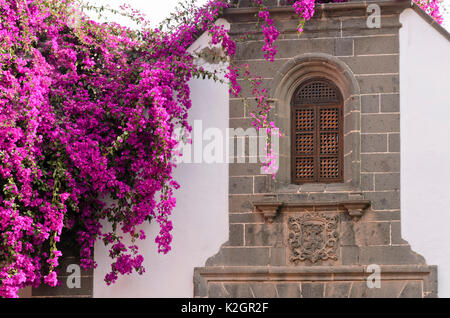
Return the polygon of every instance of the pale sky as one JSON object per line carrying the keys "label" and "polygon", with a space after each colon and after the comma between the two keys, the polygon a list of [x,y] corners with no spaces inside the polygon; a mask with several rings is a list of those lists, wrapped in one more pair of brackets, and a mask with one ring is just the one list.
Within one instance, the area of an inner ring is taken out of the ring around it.
{"label": "pale sky", "polygon": [[[179,0],[112,0],[91,0],[91,2],[100,5],[109,5],[118,8],[121,4],[126,3],[146,14],[150,21],[155,21],[151,24],[156,25],[169,15],[169,14],[176,6]],[[450,0],[443,0],[443,7],[448,8],[444,12],[444,22],[443,26],[450,32]],[[129,24],[126,22],[116,18],[115,21],[119,22],[122,24]],[[201,4],[206,3],[207,0],[198,0],[198,3]]]}
{"label": "pale sky", "polygon": [[443,0],[444,16],[444,20],[443,25],[450,33],[450,0]]}
{"label": "pale sky", "polygon": [[[121,5],[125,3],[129,4],[132,7],[139,10],[147,16],[148,20],[152,21],[152,25],[155,26],[169,15],[180,1],[178,0],[90,0],[90,2],[99,5],[108,5],[112,7],[117,8]],[[116,17],[115,21],[124,24],[128,24],[127,22],[117,18]],[[198,0],[197,2],[200,4],[206,3],[208,0]]]}

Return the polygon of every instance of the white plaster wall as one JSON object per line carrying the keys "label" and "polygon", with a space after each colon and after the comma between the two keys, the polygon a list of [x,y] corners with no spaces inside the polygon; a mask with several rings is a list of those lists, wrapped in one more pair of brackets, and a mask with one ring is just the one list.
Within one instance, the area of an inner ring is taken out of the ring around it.
{"label": "white plaster wall", "polygon": [[402,228],[403,238],[409,242],[414,250],[424,256],[429,265],[438,265],[438,292],[440,297],[450,297],[450,102],[450,42],[412,9],[406,9],[399,18],[403,26],[400,30],[400,61],[401,147],[401,182]]}
{"label": "white plaster wall", "polygon": [[[154,239],[159,230],[158,224],[144,225],[148,239],[138,244],[144,256],[146,272],[142,275],[134,274],[126,277],[121,276],[115,284],[108,287],[103,280],[105,275],[110,269],[110,261],[103,243],[99,242],[95,245],[95,256],[98,266],[94,273],[94,297],[193,297],[193,267],[202,267],[208,258],[217,253],[221,245],[228,240],[228,165],[224,163],[207,164],[203,163],[181,163],[175,171],[175,178],[182,187],[176,191],[177,205],[171,217],[174,225],[172,251],[165,255],[158,254]],[[190,111],[190,121],[192,126],[195,120],[202,120],[203,130],[214,127],[225,133],[229,121],[228,85],[217,83],[211,80],[201,80],[195,79],[190,82],[191,94],[193,105]],[[208,37],[203,35],[192,45],[191,50],[202,48],[208,44]]]}

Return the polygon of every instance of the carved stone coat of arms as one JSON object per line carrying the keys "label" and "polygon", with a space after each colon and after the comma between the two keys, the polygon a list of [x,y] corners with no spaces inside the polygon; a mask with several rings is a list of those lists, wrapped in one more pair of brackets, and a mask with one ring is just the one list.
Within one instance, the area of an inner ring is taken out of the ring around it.
{"label": "carved stone coat of arms", "polygon": [[310,260],[313,264],[320,260],[337,260],[337,251],[339,235],[338,232],[338,218],[336,215],[316,214],[308,214],[300,216],[293,216],[289,217],[288,222],[289,234],[288,245],[291,251],[290,261],[296,264],[302,261]]}

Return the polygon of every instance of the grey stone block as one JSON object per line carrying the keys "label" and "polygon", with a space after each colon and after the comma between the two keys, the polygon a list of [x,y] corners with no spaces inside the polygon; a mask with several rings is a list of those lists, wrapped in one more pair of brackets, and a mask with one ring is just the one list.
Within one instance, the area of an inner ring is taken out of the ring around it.
{"label": "grey stone block", "polygon": [[350,291],[352,283],[350,282],[328,282],[326,285],[325,293],[325,297],[328,298],[348,298],[350,294]]}
{"label": "grey stone block", "polygon": [[229,297],[229,295],[222,283],[210,283],[208,286],[208,297],[215,298],[225,298]]}
{"label": "grey stone block", "polygon": [[393,36],[371,37],[363,37],[354,39],[354,43],[355,55],[385,54],[399,53],[399,42],[398,35],[391,35]]}
{"label": "grey stone block", "polygon": [[[400,219],[400,210],[396,210],[392,211],[393,210],[387,211],[377,211],[371,210],[362,217],[362,220],[366,222],[375,221],[399,221]],[[397,201],[395,204],[399,204]]]}
{"label": "grey stone block", "polygon": [[365,198],[372,201],[372,210],[395,210],[400,209],[400,191],[385,191],[383,192],[365,192],[364,195]]}
{"label": "grey stone block", "polygon": [[230,224],[237,223],[264,223],[264,217],[262,213],[259,213],[250,212],[246,213],[230,213],[229,216],[229,220]]}
{"label": "grey stone block", "polygon": [[229,193],[232,194],[252,194],[253,192],[253,177],[230,177],[229,180]]}
{"label": "grey stone block", "polygon": [[362,114],[361,118],[362,124],[362,133],[379,133],[396,132],[400,132],[400,118],[398,114]]}
{"label": "grey stone block", "polygon": [[327,193],[340,192],[351,192],[354,190],[350,185],[342,183],[330,183],[326,185],[326,191]]}
{"label": "grey stone block", "polygon": [[350,298],[397,298],[400,294],[404,286],[404,281],[381,281],[381,288],[368,288],[367,282],[353,282],[350,294]]}
{"label": "grey stone block", "polygon": [[[278,48],[277,58],[290,58],[301,54],[314,52],[319,53],[327,53],[331,55],[334,53],[334,39],[298,39],[300,40],[291,39],[289,40],[279,40],[274,43]],[[237,49],[235,58],[241,60],[260,59],[264,59],[264,53],[262,49],[265,41],[253,41],[251,42],[242,42],[237,44]]]}
{"label": "grey stone block", "polygon": [[388,148],[387,145],[387,141],[388,139],[387,134],[361,134],[361,151],[362,153],[383,152],[387,152]]}
{"label": "grey stone block", "polygon": [[[248,65],[249,70],[252,74],[256,74],[262,78],[273,78],[276,74],[287,61],[286,59],[278,59],[277,55],[276,58],[273,62],[271,62],[264,60],[240,60],[236,62],[243,65]],[[254,104],[250,99],[247,102]],[[245,67],[240,68],[243,70]],[[253,27],[255,25],[252,23]]]}
{"label": "grey stone block", "polygon": [[395,133],[393,134],[389,134],[389,138],[388,142],[389,146],[389,152],[400,152],[401,148],[401,145],[400,134],[395,134]]}
{"label": "grey stone block", "polygon": [[[234,128],[236,129],[241,128],[244,130],[244,134],[245,133],[247,129],[253,127],[252,124],[252,119],[248,118],[233,118],[235,119],[230,119],[229,122],[230,128]],[[246,138],[251,137],[256,137],[256,135],[252,135],[248,134],[245,136]],[[230,135],[230,139],[235,137]],[[249,131],[249,133],[254,133],[253,131]]]}
{"label": "grey stone block", "polygon": [[257,163],[230,163],[229,166],[229,175],[232,176],[248,176],[259,175],[261,172],[261,164]]}
{"label": "grey stone block", "polygon": [[399,222],[391,222],[391,244],[394,245],[404,245],[409,243],[403,239],[401,233],[401,222],[397,221]]}
{"label": "grey stone block", "polygon": [[253,283],[249,285],[251,289],[255,298],[277,298],[277,294],[276,285],[273,283]]}
{"label": "grey stone block", "polygon": [[399,296],[399,298],[421,298],[423,297],[423,293],[422,282],[418,281],[412,281],[410,282],[406,282]]}
{"label": "grey stone block", "polygon": [[369,222],[365,223],[359,222],[355,226],[355,239],[356,245],[360,246],[381,245],[390,245],[390,222]]}
{"label": "grey stone block", "polygon": [[385,153],[387,154],[361,154],[362,172],[400,172],[400,154]]}
{"label": "grey stone block", "polygon": [[326,188],[326,184],[312,183],[307,183],[309,184],[305,184],[301,185],[301,192],[323,192]]}
{"label": "grey stone block", "polygon": [[341,201],[348,200],[348,193],[310,193],[308,199],[311,201],[324,201],[328,202],[333,201]]}
{"label": "grey stone block", "polygon": [[301,296],[300,287],[298,283],[281,283],[276,285],[277,290],[280,298],[300,298]]}
{"label": "grey stone block", "polygon": [[363,191],[373,191],[374,189],[374,174],[368,173],[365,173],[361,174],[361,187]]}
{"label": "grey stone block", "polygon": [[359,83],[362,95],[363,94],[390,93],[397,93],[399,90],[399,75],[356,75],[357,79]]}
{"label": "grey stone block", "polygon": [[342,265],[355,265],[359,263],[359,247],[357,246],[341,246],[340,251],[341,249],[341,259]]}
{"label": "grey stone block", "polygon": [[266,176],[255,176],[254,179],[254,193],[266,193],[270,192],[269,190],[268,177]]}
{"label": "grey stone block", "polygon": [[232,212],[250,212],[253,210],[253,206],[252,201],[255,200],[262,200],[263,196],[262,195],[258,196],[246,195],[230,195],[229,198],[229,211]]}
{"label": "grey stone block", "polygon": [[[241,86],[241,96],[245,98],[250,98],[248,99],[254,98],[254,95],[252,94],[253,88],[249,83],[250,82],[243,80],[245,81],[238,81]],[[258,89],[265,89],[269,92],[272,87],[272,80],[271,78],[261,79],[261,84]],[[249,126],[231,126],[234,127],[249,127],[252,125],[247,125]],[[251,123],[252,119],[248,121]]]}
{"label": "grey stone block", "polygon": [[424,258],[418,254],[413,252],[409,246],[364,246],[360,248],[359,262],[363,265],[369,264],[388,265],[394,265],[417,264],[425,264]]}
{"label": "grey stone block", "polygon": [[244,244],[244,225],[242,224],[230,224],[229,227],[229,240],[227,245],[232,246],[243,246]]}
{"label": "grey stone block", "polygon": [[399,112],[400,110],[400,101],[399,94],[382,94],[381,97],[381,112]]}
{"label": "grey stone block", "polygon": [[438,296],[438,271],[437,266],[430,265],[430,273],[428,281],[424,284],[425,289],[427,290],[427,295],[424,297],[431,298],[437,298]]}
{"label": "grey stone block", "polygon": [[383,190],[400,190],[400,173],[389,173],[385,174],[376,174],[375,177],[375,189],[376,191]]}
{"label": "grey stone block", "polygon": [[313,19],[309,21],[304,25],[304,29],[303,34],[299,35],[297,30],[298,24],[298,19],[275,19],[274,24],[275,26],[280,32],[279,38],[281,39],[292,38],[290,39],[307,38],[319,38],[340,37],[341,32],[340,27],[341,21],[338,19]]}
{"label": "grey stone block", "polygon": [[365,95],[361,96],[361,107],[362,113],[379,113],[379,108],[380,99],[379,101],[379,96],[378,94],[376,95]]}
{"label": "grey stone block", "polygon": [[286,203],[295,203],[305,201],[308,199],[308,194],[306,193],[297,193],[293,194],[279,194],[278,197],[278,201]]}
{"label": "grey stone block", "polygon": [[[247,7],[252,7],[255,5],[253,1],[251,0],[238,0],[238,7],[242,8]],[[270,7],[277,6],[278,4],[278,0],[267,0],[263,3],[267,6]]]}
{"label": "grey stone block", "polygon": [[241,118],[245,116],[245,112],[244,107],[245,107],[242,101],[240,100],[231,100],[229,106],[229,117],[232,118]]}
{"label": "grey stone block", "polygon": [[342,247],[343,246],[354,246],[356,245],[355,240],[355,236],[354,227],[355,223],[353,222],[342,222],[341,225],[341,232],[339,240]]}
{"label": "grey stone block", "polygon": [[354,74],[372,74],[399,73],[399,59],[398,55],[383,55],[379,56],[373,55],[375,56],[366,56],[344,57],[340,58],[350,67]]}
{"label": "grey stone block", "polygon": [[314,52],[317,53],[327,53],[331,55],[334,53],[334,39],[306,39],[301,40],[291,40],[281,41],[277,43],[278,49],[278,57],[280,58],[293,57],[301,54]]}
{"label": "grey stone block", "polygon": [[235,247],[229,247],[225,248],[222,248],[219,253],[212,257],[207,260],[206,266],[224,265],[237,266],[264,266],[268,265],[270,260],[269,255],[269,248]]}
{"label": "grey stone block", "polygon": [[278,241],[282,243],[282,225],[279,223],[274,223],[270,224],[245,224],[245,246],[275,246]]}
{"label": "grey stone block", "polygon": [[402,27],[398,21],[398,15],[393,16],[381,16],[380,28],[369,28],[367,25],[367,17],[359,17],[351,18],[343,20],[342,31],[343,29],[342,35],[345,37],[350,36],[373,35],[377,35],[384,34],[389,35],[398,33],[398,28]]}
{"label": "grey stone block", "polygon": [[245,20],[241,21],[236,21],[233,23],[231,25],[229,34],[233,37],[234,36],[237,38],[242,35],[245,34],[249,36],[247,39],[251,40],[260,39],[259,30],[255,27],[255,23],[250,22]]}
{"label": "grey stone block", "polygon": [[286,248],[284,247],[272,247],[270,251],[270,265],[273,266],[285,266],[286,264]]}
{"label": "grey stone block", "polygon": [[277,193],[288,194],[295,194],[300,191],[301,186],[296,184],[292,184],[286,183],[277,182],[276,185]]}
{"label": "grey stone block", "polygon": [[323,298],[324,294],[324,283],[303,283],[302,281],[301,286],[301,293],[303,298]]}
{"label": "grey stone block", "polygon": [[244,283],[223,283],[224,287],[228,295],[232,298],[252,298],[254,297],[249,285]]}
{"label": "grey stone block", "polygon": [[208,296],[208,285],[206,280],[198,274],[198,268],[194,268],[193,286],[194,292],[194,297],[204,297]]}
{"label": "grey stone block", "polygon": [[352,56],[353,54],[353,39],[335,39],[335,48],[334,55],[337,56]]}

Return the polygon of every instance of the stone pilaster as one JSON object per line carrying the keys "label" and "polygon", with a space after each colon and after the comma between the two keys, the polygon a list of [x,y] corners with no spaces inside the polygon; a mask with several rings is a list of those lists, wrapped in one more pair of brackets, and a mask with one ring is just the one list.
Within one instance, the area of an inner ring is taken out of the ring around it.
{"label": "stone pilaster", "polygon": [[[283,1],[270,1],[271,13],[281,33],[277,42],[278,53],[273,63],[265,62],[261,48],[265,44],[260,33],[250,40],[238,44],[235,62],[249,64],[251,71],[263,77],[263,86],[270,91],[274,106],[272,118],[285,134],[280,143],[280,170],[275,180],[261,173],[260,163],[245,163],[230,163],[229,192],[230,238],[215,256],[210,257],[203,268],[194,270],[195,297],[437,297],[437,267],[427,265],[423,257],[412,251],[408,243],[401,238],[400,201],[400,156],[399,69],[399,15],[410,3],[401,1],[375,1],[381,8],[381,29],[371,29],[366,26],[368,1],[318,5],[313,19],[307,22],[304,33],[300,36],[296,33],[297,19],[291,8],[284,5]],[[290,137],[289,120],[290,90],[286,87],[307,76],[308,71],[338,83],[344,99],[344,182],[337,184],[292,184],[289,180]],[[231,24],[231,34],[237,38],[254,28],[255,10],[245,1],[239,1],[236,8],[228,9],[223,15]],[[250,112],[239,99],[230,98],[230,128],[251,128]],[[374,268],[380,269],[381,288],[370,288],[366,280]],[[250,90],[244,87],[243,93],[250,97]],[[309,231],[310,236],[305,237],[302,231]]]}

